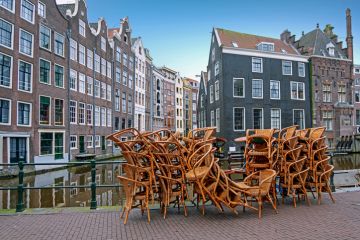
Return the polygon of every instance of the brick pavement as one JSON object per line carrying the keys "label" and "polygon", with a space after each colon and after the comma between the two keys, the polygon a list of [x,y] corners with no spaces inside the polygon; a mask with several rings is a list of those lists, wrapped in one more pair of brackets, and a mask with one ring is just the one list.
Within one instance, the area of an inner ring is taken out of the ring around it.
{"label": "brick pavement", "polygon": [[311,207],[300,203],[297,208],[293,208],[290,200],[284,205],[279,205],[279,214],[275,214],[267,203],[265,207],[263,218],[258,220],[256,211],[248,210],[244,213],[240,210],[238,216],[230,212],[220,213],[212,206],[206,206],[206,215],[202,216],[197,208],[190,208],[188,218],[184,217],[182,213],[178,214],[175,209],[171,209],[165,221],[158,210],[151,210],[152,221],[149,225],[146,220],[146,216],[141,216],[139,210],[133,210],[130,214],[128,225],[124,226],[119,217],[119,212],[113,211],[102,211],[79,213],[70,212],[47,214],[27,214],[0,216],[0,239],[24,239],[28,240],[37,239],[168,239],[266,239],[360,239],[360,191],[356,192],[338,193],[334,194],[337,202],[333,205],[325,193],[322,205],[317,205],[314,200]]}

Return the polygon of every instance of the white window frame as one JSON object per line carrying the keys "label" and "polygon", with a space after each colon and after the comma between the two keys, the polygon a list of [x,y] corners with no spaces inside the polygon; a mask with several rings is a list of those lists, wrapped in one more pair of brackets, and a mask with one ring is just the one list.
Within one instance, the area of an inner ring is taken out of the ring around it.
{"label": "white window frame", "polygon": [[101,37],[101,48],[105,53],[106,51],[106,40],[102,35]]}
{"label": "white window frame", "polygon": [[[263,95],[264,90],[263,83],[263,79],[252,79],[252,98],[257,99],[263,99],[263,98],[264,93]],[[253,84],[254,80],[259,81],[261,81],[262,90],[261,93],[261,97],[254,97]]]}
{"label": "white window frame", "polygon": [[82,45],[79,43],[78,46],[79,51],[78,55],[79,53],[78,60],[79,58],[79,63],[84,66],[86,65],[86,48]]}
{"label": "white window frame", "polygon": [[106,113],[107,117],[106,115],[107,123],[107,127],[111,127],[112,125],[112,110],[111,108],[107,108]]}
{"label": "white window frame", "polygon": [[15,13],[15,4],[16,0],[13,0],[12,4],[11,9],[4,7],[6,6],[0,5],[0,9],[1,8],[5,9],[12,13]]}
{"label": "white window frame", "polygon": [[216,108],[215,116],[216,132],[220,132],[220,108]]}
{"label": "white window frame", "polygon": [[[236,98],[245,98],[245,79],[243,78],[233,78],[233,97]],[[235,80],[242,80],[243,84],[243,95],[241,96],[235,96]]]}
{"label": "white window frame", "polygon": [[[86,148],[94,148],[94,142],[93,135],[86,135]],[[91,146],[89,146],[89,144],[87,143],[91,142]],[[89,142],[89,137],[91,139]]]}
{"label": "white window frame", "polygon": [[[77,141],[78,143],[77,139],[77,135],[70,135],[70,148],[71,150],[78,149],[77,144],[78,144]],[[71,138],[75,138],[75,141],[72,141]],[[75,143],[75,145],[73,148],[72,143]]]}
{"label": "white window frame", "polygon": [[[10,26],[11,24],[11,45],[10,47],[5,45],[1,44],[0,45],[1,46],[5,48],[13,50],[14,46],[14,24],[11,23],[11,22],[4,20],[6,19],[0,18],[0,20],[1,20],[9,24]],[[20,34],[19,36],[19,41],[20,39]],[[20,45],[20,40],[19,42],[19,47]],[[15,0],[14,1],[15,3]],[[20,51],[20,48],[19,49]]]}
{"label": "white window frame", "polygon": [[[210,92],[210,103],[212,104],[214,101],[214,85],[210,85],[210,90],[209,88]],[[202,105],[203,100],[201,100],[201,107],[203,107],[203,103]]]}
{"label": "white window frame", "polygon": [[[19,53],[32,58],[34,54],[34,34],[31,33],[21,28],[19,28]],[[28,54],[21,51],[21,31],[25,32],[31,35],[32,37],[31,55]]]}
{"label": "white window frame", "polygon": [[112,89],[111,85],[107,84],[106,93],[106,99],[109,101],[113,100],[112,99]]}
{"label": "white window frame", "polygon": [[86,26],[84,21],[81,20],[83,19],[79,19],[79,34],[85,38],[86,36]]}
{"label": "white window frame", "polygon": [[216,61],[215,65],[214,66],[214,72],[215,76],[219,75],[220,69],[220,65],[219,61]]}
{"label": "white window frame", "polygon": [[[70,114],[69,120],[70,124],[76,124],[78,123],[77,119],[78,121],[78,112],[77,108],[78,106],[78,102],[74,100],[70,100],[69,104],[69,116]],[[70,103],[73,102],[75,102],[75,120],[73,123],[71,120],[71,113],[70,109],[71,105]]]}
{"label": "white window frame", "polygon": [[[52,79],[52,70],[51,61],[48,60],[43,58],[39,58],[39,83],[47,85],[51,85]],[[50,68],[49,69],[49,81],[48,83],[42,82],[40,80],[40,65],[41,67],[40,62],[41,60],[49,63]]]}
{"label": "white window frame", "polygon": [[[35,6],[31,1],[25,0],[21,0],[20,7],[20,18],[23,19],[28,22],[32,24],[34,24],[35,20],[35,12],[38,10],[34,8],[36,7]],[[29,20],[22,16],[22,12],[21,7],[22,9],[22,3],[25,1],[29,3],[33,6],[32,19],[32,21]]]}
{"label": "white window frame", "polygon": [[[215,82],[215,101],[218,101],[220,97],[219,98],[220,93],[219,82],[218,80],[216,81]],[[218,92],[217,90],[218,88]]]}
{"label": "white window frame", "polygon": [[[78,79],[78,75],[77,71],[76,71],[72,69],[70,69],[70,73],[69,86],[67,86],[71,89],[69,90],[76,91],[77,91],[77,87],[78,83],[77,84]],[[75,87],[73,88],[71,87],[70,80],[73,72],[74,74],[75,72]]]}
{"label": "white window frame", "polygon": [[[63,57],[64,57],[65,47],[65,37],[61,34],[57,32],[54,32],[54,51],[55,55],[57,55]],[[61,38],[62,38],[63,49],[61,54],[57,53],[56,48],[56,42],[55,44],[56,39],[56,35],[60,37]]]}
{"label": "white window frame", "polygon": [[10,72],[9,86],[0,85],[0,87],[11,89],[12,89],[13,72],[13,57],[9,55],[5,54],[2,52],[0,52],[0,54],[4,55],[8,57],[10,57],[11,60],[9,61],[11,61]]}
{"label": "white window frame", "polygon": [[[275,100],[280,100],[281,98],[281,82],[277,80],[270,80],[270,99]],[[279,94],[278,98],[276,98],[272,97],[271,92],[271,82],[277,82],[279,87],[278,90],[279,90]]]}
{"label": "white window frame", "polygon": [[[92,77],[88,76],[87,77],[86,79],[87,83],[86,89],[87,95],[92,96],[94,95],[94,81]],[[88,90],[90,89],[91,91]]]}
{"label": "white window frame", "polygon": [[[69,56],[70,54],[69,58],[74,61],[76,62],[77,61],[78,49],[78,44],[76,40],[75,42],[75,40],[71,38],[70,41],[70,52]],[[73,50],[74,48],[75,54],[73,58],[71,52],[73,47]]]}
{"label": "white window frame", "polygon": [[295,111],[302,111],[303,113],[303,119],[304,129],[306,127],[305,114],[305,110],[303,109],[293,109],[293,125],[294,123],[294,118],[295,114],[294,116]]}
{"label": "white window frame", "polygon": [[95,135],[95,148],[97,148],[101,146],[101,140],[100,135]]}
{"label": "white window frame", "polygon": [[[39,1],[38,2],[38,6],[37,11],[39,16],[43,18],[46,18],[46,6],[43,2]],[[44,11],[44,15],[43,16],[40,12],[40,6],[43,6]]]}
{"label": "white window frame", "polygon": [[272,117],[271,112],[273,110],[279,110],[280,115],[279,120],[279,128],[277,129],[281,129],[282,124],[281,126],[282,119],[281,112],[281,108],[271,108],[270,111],[270,124],[271,128],[274,128],[274,126],[272,126],[272,119],[271,115]]}
{"label": "white window frame", "polygon": [[[78,77],[78,89],[80,93],[86,94],[86,78],[85,74],[79,72]],[[82,81],[83,85],[81,83]]]}
{"label": "white window frame", "polygon": [[[32,93],[33,85],[33,79],[34,73],[33,64],[29,62],[19,59],[18,62],[18,80],[17,84],[18,86],[17,90],[22,92],[31,93]],[[19,88],[20,84],[20,73],[19,75],[20,67],[20,62],[25,62],[23,63],[30,64],[31,66],[31,72],[30,85],[30,89],[29,91],[23,90]],[[12,84],[11,82],[10,84]],[[51,68],[50,69],[51,71]]]}
{"label": "white window frame", "polygon": [[[305,96],[305,83],[302,82],[290,81],[290,91],[291,99],[294,100],[300,100],[305,101],[306,97]],[[298,90],[299,88],[298,89],[299,84],[302,84],[303,86],[303,99],[299,98]],[[296,86],[297,96],[296,98],[293,98],[292,93],[292,84],[295,83],[296,83],[297,87]]]}
{"label": "white window frame", "polygon": [[[263,73],[263,59],[258,57],[252,57],[252,72],[261,73]],[[260,71],[256,71],[254,68],[254,60],[256,59],[260,59],[261,61],[261,70]]]}
{"label": "white window frame", "polygon": [[211,110],[210,115],[210,121],[211,127],[214,127],[215,125],[215,119],[214,110]]}
{"label": "white window frame", "polygon": [[11,120],[12,113],[11,115],[12,107],[12,100],[10,99],[0,97],[0,101],[1,100],[9,101],[9,122],[7,123],[1,123],[0,121],[0,125],[4,125],[8,126],[11,125],[12,121],[11,123],[12,118]]}
{"label": "white window frame", "polygon": [[86,62],[87,60],[87,66],[89,69],[93,69],[94,61],[93,51],[92,51],[89,49],[87,49],[87,55],[86,60],[87,58]]}
{"label": "white window frame", "polygon": [[[39,109],[38,113],[39,125],[48,126],[50,126],[52,122],[52,110],[53,102],[52,104],[53,99],[56,99],[49,96],[43,95],[39,95]],[[41,117],[40,114],[41,110],[40,105],[41,101],[41,97],[43,97],[50,98],[49,113],[49,122],[48,124],[44,124],[40,122]],[[55,116],[55,109],[54,111],[54,118]],[[65,123],[65,119],[63,119],[64,124]],[[63,117],[64,115],[64,110],[63,112]],[[57,126],[59,126],[58,124]]]}
{"label": "white window frame", "polygon": [[[299,77],[305,77],[306,73],[305,72],[305,63],[301,62],[298,62],[298,73]],[[300,74],[300,66],[302,66],[303,70],[303,74]]]}
{"label": "white window frame", "polygon": [[252,116],[253,120],[252,118],[253,122],[253,129],[255,129],[254,122],[255,118],[254,120],[254,110],[261,110],[262,116],[261,127],[256,129],[264,129],[264,109],[262,108],[252,108]]}
{"label": "white window frame", "polygon": [[[246,127],[246,123],[245,120],[246,122],[245,113],[245,108],[243,107],[233,107],[233,130],[234,132],[238,132],[245,131]],[[235,109],[243,109],[243,127],[245,128],[241,129],[235,129]]]}
{"label": "white window frame", "polygon": [[[86,106],[87,106],[86,103],[82,102],[79,101],[78,104],[78,112],[77,110],[78,118],[78,124],[81,125],[85,125],[86,123],[86,109],[87,111]],[[80,122],[80,108],[81,110],[80,105],[82,104],[84,106],[83,111],[83,122]]]}
{"label": "white window frame", "polygon": [[[282,75],[286,75],[291,76],[292,74],[292,61],[288,60],[282,60]],[[285,67],[284,69],[285,62],[286,63],[289,62],[291,63],[290,67],[291,65],[290,71],[291,69],[290,74],[286,74],[284,71]]]}
{"label": "white window frame", "polygon": [[107,77],[110,78],[112,77],[112,67],[111,62],[107,61]]}
{"label": "white window frame", "polygon": [[[40,24],[39,29],[39,46],[40,48],[51,52],[52,42],[52,30],[48,27],[42,24]],[[49,48],[48,48],[41,46],[41,28],[44,28],[48,30],[49,32]]]}

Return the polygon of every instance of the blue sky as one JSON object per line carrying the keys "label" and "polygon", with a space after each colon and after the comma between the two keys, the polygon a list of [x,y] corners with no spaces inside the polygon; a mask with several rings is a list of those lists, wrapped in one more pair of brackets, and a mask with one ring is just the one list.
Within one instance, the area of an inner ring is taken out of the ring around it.
{"label": "blue sky", "polygon": [[210,44],[211,32],[213,27],[219,27],[247,33],[279,38],[280,33],[287,28],[299,38],[302,31],[308,32],[314,29],[319,22],[321,30],[328,22],[335,27],[334,31],[345,44],[346,32],[345,11],[348,6],[352,11],[352,26],[354,41],[354,48],[355,63],[360,64],[360,0],[332,0],[270,1],[262,0],[250,1],[228,0],[219,1],[209,0],[170,0],[166,1],[162,0],[101,0],[87,0],[89,21],[95,21],[101,16],[105,17],[108,27],[118,27],[121,18],[128,16],[131,24],[133,36],[141,36],[145,47],[149,48],[157,66],[165,65],[180,72],[182,76],[193,77],[206,69]]}

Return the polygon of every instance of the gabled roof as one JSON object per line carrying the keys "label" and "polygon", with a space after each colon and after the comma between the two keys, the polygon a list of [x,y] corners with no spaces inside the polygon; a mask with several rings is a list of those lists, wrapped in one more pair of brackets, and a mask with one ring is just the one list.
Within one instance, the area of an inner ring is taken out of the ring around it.
{"label": "gabled roof", "polygon": [[203,83],[204,88],[203,88],[206,95],[207,93],[207,82],[208,78],[207,74],[208,76],[207,72],[202,71],[201,73],[199,87],[199,92]]}
{"label": "gabled roof", "polygon": [[65,18],[66,16],[66,12],[69,8],[71,11],[71,13],[73,13],[75,9],[75,3],[71,4],[62,4],[57,3],[58,8],[61,13]]}
{"label": "gabled roof", "polygon": [[[317,28],[316,29],[306,34],[299,39],[297,43],[298,48],[303,48],[304,55],[314,55],[328,57],[343,59],[347,59],[346,55],[343,53],[342,49],[339,48],[336,43],[331,40],[321,29]],[[327,49],[328,44],[332,44],[334,47],[334,56],[330,55]]]}
{"label": "gabled roof", "polygon": [[219,28],[215,28],[215,33],[219,38],[220,43],[218,44],[221,46],[236,48],[246,49],[257,50],[257,45],[261,43],[261,42],[272,43],[274,44],[274,52],[284,54],[291,54],[300,55],[295,48],[279,39],[261,36],[243,33],[233,31]]}
{"label": "gabled roof", "polygon": [[108,31],[108,38],[113,38],[113,37],[116,31],[117,32],[120,30],[117,28],[109,28]]}
{"label": "gabled roof", "polygon": [[154,59],[151,57],[150,50],[147,48],[144,49],[145,53],[145,56],[151,61]]}

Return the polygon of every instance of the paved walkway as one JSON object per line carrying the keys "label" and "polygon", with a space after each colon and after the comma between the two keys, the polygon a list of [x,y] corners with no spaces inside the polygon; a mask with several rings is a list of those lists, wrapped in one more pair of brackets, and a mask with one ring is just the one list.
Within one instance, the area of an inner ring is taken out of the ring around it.
{"label": "paved walkway", "polygon": [[241,210],[238,216],[230,212],[220,213],[212,206],[206,207],[206,215],[202,216],[196,208],[189,208],[189,215],[186,219],[182,214],[178,214],[175,209],[171,209],[165,221],[158,210],[152,210],[151,215],[152,219],[149,225],[146,220],[146,215],[142,216],[138,210],[131,211],[128,223],[125,227],[119,217],[119,212],[111,211],[101,211],[82,213],[64,212],[64,213],[0,216],[0,239],[23,239],[27,240],[34,239],[147,239],[230,239],[340,239],[360,239],[360,192],[334,193],[337,202],[333,205],[325,193],[322,205],[316,205],[315,200],[310,208],[304,204],[298,204],[298,208],[293,208],[289,200],[285,205],[279,205],[279,214],[275,214],[268,204],[265,208],[263,217],[259,222],[256,211],[247,210],[244,214]]}

